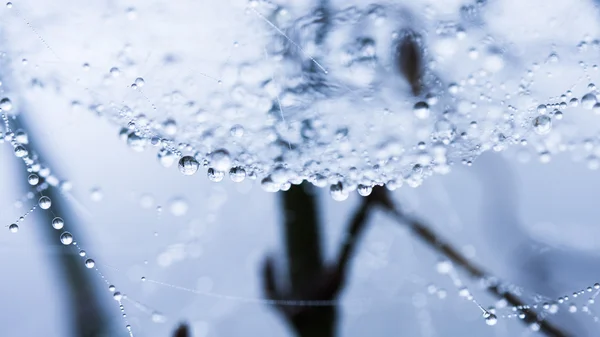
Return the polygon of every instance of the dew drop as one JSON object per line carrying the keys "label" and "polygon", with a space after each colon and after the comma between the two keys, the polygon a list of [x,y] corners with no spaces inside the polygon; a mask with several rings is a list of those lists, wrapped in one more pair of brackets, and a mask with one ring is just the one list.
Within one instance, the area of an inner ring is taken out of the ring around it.
{"label": "dew drop", "polygon": [[90,197],[92,201],[98,202],[102,200],[103,198],[103,194],[101,189],[96,187],[97,188],[93,188],[90,192]]}
{"label": "dew drop", "polygon": [[152,321],[155,323],[164,323],[166,320],[166,318],[162,313],[155,311],[152,314]]}
{"label": "dew drop", "polygon": [[540,114],[545,114],[547,110],[547,108],[545,104],[542,104],[537,107],[537,112]]}
{"label": "dew drop", "polygon": [[145,80],[143,78],[139,77],[137,78],[136,78],[134,83],[138,86],[136,87],[140,87],[140,88],[144,86],[145,84]]}
{"label": "dew drop", "polygon": [[79,252],[79,256],[83,257],[86,256],[86,251],[84,250],[80,250]]}
{"label": "dew drop", "polygon": [[241,138],[244,134],[244,128],[242,125],[237,124],[233,126],[232,126],[230,130],[231,137],[232,136],[237,138]]}
{"label": "dew drop", "polygon": [[194,157],[190,156],[183,156],[179,161],[178,166],[181,173],[185,175],[192,175],[196,173],[198,169],[199,165],[199,164]]}
{"label": "dew drop", "polygon": [[224,176],[224,172],[222,171],[215,170],[214,168],[209,168],[207,172],[207,176],[211,182],[218,182],[222,181]]}
{"label": "dew drop", "polygon": [[28,155],[28,150],[24,147],[20,145],[17,145],[14,149],[14,153],[16,157],[21,158],[22,158]]}
{"label": "dew drop", "polygon": [[234,167],[229,171],[230,179],[234,182],[241,182],[245,179],[246,175],[246,173],[244,169],[240,167]]}
{"label": "dew drop", "polygon": [[452,263],[448,260],[441,260],[437,262],[436,267],[437,272],[441,274],[448,274],[452,269]]}
{"label": "dew drop", "polygon": [[94,267],[95,265],[95,261],[92,259],[86,259],[85,264],[86,268],[90,269]]}
{"label": "dew drop", "polygon": [[39,176],[36,174],[30,174],[28,177],[28,183],[33,186],[37,185],[39,182]]}
{"label": "dew drop", "polygon": [[497,316],[494,314],[486,311],[484,314],[484,317],[487,325],[492,326],[496,325],[497,323]]}
{"label": "dew drop", "polygon": [[129,147],[133,150],[137,152],[141,152],[145,149],[147,142],[146,138],[140,136],[135,132],[131,132],[127,137],[127,143]]}
{"label": "dew drop", "polygon": [[123,296],[120,292],[116,291],[118,292],[114,292],[113,297],[116,301],[121,301],[123,297]]}
{"label": "dew drop", "polygon": [[40,208],[46,210],[50,208],[51,206],[51,200],[48,196],[44,196],[40,198],[38,202]]}
{"label": "dew drop", "polygon": [[5,98],[0,99],[0,109],[5,112],[8,112],[13,109],[12,108],[13,106],[11,101],[9,98],[5,97]]}
{"label": "dew drop", "polygon": [[367,196],[371,194],[372,190],[372,187],[367,185],[358,185],[357,190],[359,194],[359,195],[363,196]]}
{"label": "dew drop", "polygon": [[8,227],[10,232],[13,233],[17,233],[19,229],[19,226],[16,224],[14,223],[12,224]]}
{"label": "dew drop", "polygon": [[534,130],[537,134],[542,135],[546,134],[550,132],[552,127],[552,122],[550,117],[546,115],[541,115],[534,118],[533,123]]}
{"label": "dew drop", "polygon": [[177,124],[175,120],[170,118],[166,120],[161,124],[166,135],[173,136],[177,133]]}
{"label": "dew drop", "polygon": [[164,148],[158,151],[157,158],[159,162],[162,166],[167,168],[172,166],[176,160],[176,156],[170,151]]}
{"label": "dew drop", "polygon": [[585,95],[584,95],[581,100],[581,105],[586,109],[592,109],[595,104],[597,103],[597,99],[595,95],[593,93],[589,93]]}
{"label": "dew drop", "polygon": [[341,182],[336,183],[330,186],[330,194],[332,198],[336,201],[343,201],[347,199],[349,195],[348,191],[344,189],[344,187]]}
{"label": "dew drop", "polygon": [[213,168],[218,171],[227,171],[230,169],[231,165],[231,161],[230,157],[229,152],[223,149],[219,149],[211,153],[210,158],[210,163]]}
{"label": "dew drop", "polygon": [[73,237],[71,233],[69,232],[63,232],[60,236],[60,240],[63,245],[69,245],[73,243]]}
{"label": "dew drop", "polygon": [[413,110],[414,113],[417,118],[421,119],[425,119],[429,117],[430,111],[429,106],[426,102],[420,101],[414,105]]}
{"label": "dew drop", "polygon": [[59,230],[63,228],[64,226],[64,221],[63,219],[59,217],[55,217],[52,221],[52,226],[54,229]]}

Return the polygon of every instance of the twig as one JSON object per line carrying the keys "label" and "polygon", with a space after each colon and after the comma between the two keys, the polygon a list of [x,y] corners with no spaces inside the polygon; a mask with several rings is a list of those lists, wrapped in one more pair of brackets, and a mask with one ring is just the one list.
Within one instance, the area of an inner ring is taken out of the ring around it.
{"label": "twig", "polygon": [[368,215],[376,204],[375,199],[379,194],[375,193],[370,197],[363,199],[360,206],[351,219],[346,236],[336,260],[331,264],[324,266],[321,258],[319,239],[320,227],[318,221],[318,212],[312,191],[313,187],[305,183],[300,186],[292,186],[289,191],[283,194],[283,201],[285,216],[286,239],[291,281],[291,289],[287,291],[282,290],[276,283],[273,259],[268,256],[265,260],[263,271],[263,287],[265,294],[269,299],[277,301],[304,301],[327,302],[327,305],[299,305],[295,306],[277,305],[277,309],[300,337],[335,337],[336,329],[337,308],[335,301],[345,286],[350,261],[356,250],[357,244],[368,222]]}
{"label": "twig", "polygon": [[190,337],[189,329],[187,325],[185,324],[181,324],[174,333],[173,337]]}
{"label": "twig", "polygon": [[[395,207],[387,194],[380,196],[385,199],[381,205],[391,214],[397,222],[407,225],[421,240],[457,265],[465,270],[469,276],[475,279],[481,279],[490,275],[478,266],[472,263],[450,244],[438,235],[420,220],[402,212]],[[497,297],[505,299],[508,303],[515,307],[522,308],[521,311],[525,316],[523,321],[530,324],[535,323],[539,324],[541,332],[548,336],[557,337],[572,336],[556,327],[543,318],[538,316],[536,312],[530,309],[515,295],[511,293],[502,291],[497,283],[486,286],[486,290]]]}

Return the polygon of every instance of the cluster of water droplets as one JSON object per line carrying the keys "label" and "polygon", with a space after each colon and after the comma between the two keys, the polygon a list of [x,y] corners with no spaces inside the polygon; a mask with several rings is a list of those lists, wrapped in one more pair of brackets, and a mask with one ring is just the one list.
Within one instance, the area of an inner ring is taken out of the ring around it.
{"label": "cluster of water droplets", "polygon": [[[266,44],[258,47],[253,41],[232,41],[230,57],[223,61],[218,76],[213,77],[199,71],[188,80],[209,79],[208,94],[198,101],[184,84],[176,84],[160,96],[144,92],[153,81],[137,76],[129,80],[122,78],[139,63],[130,50],[136,45],[128,43],[119,54],[118,62],[101,76],[101,84],[93,89],[85,88],[91,95],[73,100],[73,107],[87,106],[89,110],[122,126],[119,135],[134,152],[156,148],[158,162],[165,167],[177,166],[183,175],[195,175],[202,167],[211,181],[220,182],[228,175],[233,182],[240,182],[247,178],[259,180],[264,190],[275,192],[306,180],[317,186],[329,186],[333,199],[342,200],[355,189],[361,195],[368,195],[373,186],[385,184],[390,190],[405,185],[415,187],[433,173],[445,174],[457,163],[469,165],[483,152],[489,150],[501,151],[513,145],[524,145],[522,157],[537,155],[540,161],[547,163],[556,152],[571,151],[576,159],[585,158],[590,168],[600,167],[597,128],[589,127],[575,134],[572,127],[600,118],[599,91],[593,83],[598,77],[594,56],[600,44],[593,36],[584,36],[567,46],[548,45],[515,62],[509,43],[490,36],[482,22],[487,10],[487,2],[466,3],[451,15],[429,5],[413,8],[392,4],[375,4],[335,8],[321,7],[301,11],[264,1],[250,1],[246,9],[248,18],[267,35]],[[413,67],[422,67],[417,91],[413,90],[400,65],[405,61],[397,46],[408,38],[413,39],[422,59]],[[132,92],[120,103],[99,99],[96,92],[117,93],[116,84],[126,81]],[[26,146],[16,146],[14,155],[27,156]],[[7,96],[1,103],[7,112],[12,106]],[[82,59],[83,70],[89,73],[91,65]],[[174,58],[165,58],[164,67],[174,62]],[[256,57],[250,50],[261,50]]]}

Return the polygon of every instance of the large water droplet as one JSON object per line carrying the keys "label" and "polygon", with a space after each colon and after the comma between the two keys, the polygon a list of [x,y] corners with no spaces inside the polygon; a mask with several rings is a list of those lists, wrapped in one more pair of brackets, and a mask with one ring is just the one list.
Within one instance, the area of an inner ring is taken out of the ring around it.
{"label": "large water droplet", "polygon": [[546,115],[541,115],[534,118],[533,123],[534,130],[537,134],[542,135],[546,134],[550,132],[552,127],[552,121],[550,117]]}
{"label": "large water droplet", "polygon": [[343,201],[347,199],[349,195],[348,191],[344,189],[343,184],[340,182],[337,183],[330,186],[330,194],[334,200],[339,201]]}
{"label": "large water droplet", "polygon": [[192,175],[196,173],[198,169],[199,165],[199,164],[194,157],[190,156],[183,156],[179,161],[179,162],[178,166],[181,173],[185,175]]}
{"label": "large water droplet", "polygon": [[145,149],[147,142],[146,138],[144,138],[140,136],[136,133],[135,132],[131,132],[127,137],[127,143],[131,149],[137,152],[141,152]]}
{"label": "large water droplet", "polygon": [[592,109],[595,104],[597,103],[597,99],[595,95],[593,93],[589,93],[585,95],[584,95],[581,100],[581,105],[586,109]]}
{"label": "large water droplet", "polygon": [[17,145],[14,149],[14,153],[16,157],[21,158],[27,156],[28,152],[28,150],[24,147],[20,145]]}
{"label": "large water droplet", "polygon": [[222,171],[215,170],[214,168],[209,168],[207,172],[207,175],[210,181],[215,182],[221,182],[224,176],[224,172]]}
{"label": "large water droplet", "polygon": [[0,99],[0,109],[5,112],[8,112],[13,109],[12,108],[13,106],[11,101],[9,98],[5,97],[5,98]]}
{"label": "large water droplet", "polygon": [[12,224],[8,227],[10,232],[13,233],[17,233],[19,229],[19,226],[16,224],[14,223]]}
{"label": "large water droplet", "polygon": [[59,217],[55,217],[52,221],[52,226],[54,229],[59,230],[63,228],[64,226],[64,221],[63,219]]}
{"label": "large water droplet", "polygon": [[430,113],[429,106],[426,102],[420,101],[414,105],[413,110],[414,113],[416,117],[420,119],[424,119],[428,118]]}
{"label": "large water droplet", "polygon": [[244,169],[240,167],[232,167],[229,173],[230,175],[230,179],[234,182],[241,182],[245,179],[246,175],[246,173]]}
{"label": "large water droplet", "polygon": [[157,157],[160,163],[163,167],[171,167],[174,163],[176,159],[176,157],[172,152],[164,148],[158,151]]}
{"label": "large water droplet", "polygon": [[90,269],[94,267],[95,265],[95,261],[92,259],[86,259],[85,264],[86,268]]}
{"label": "large water droplet", "polygon": [[39,181],[39,176],[36,174],[30,174],[28,177],[28,183],[33,186],[37,185]]}
{"label": "large water droplet", "polygon": [[69,232],[63,232],[60,236],[60,240],[63,245],[69,245],[73,243],[73,237],[71,233]]}
{"label": "large water droplet", "polygon": [[225,171],[225,172],[230,169],[231,165],[231,161],[230,157],[229,152],[223,149],[219,149],[211,153],[210,158],[210,163],[213,168],[218,171]]}
{"label": "large water droplet", "polygon": [[484,317],[487,325],[492,326],[496,325],[497,323],[497,316],[494,314],[488,311],[487,310],[484,314]]}
{"label": "large water droplet", "polygon": [[49,197],[45,196],[44,196],[40,198],[38,202],[40,208],[45,210],[50,208],[51,206],[51,200]]}

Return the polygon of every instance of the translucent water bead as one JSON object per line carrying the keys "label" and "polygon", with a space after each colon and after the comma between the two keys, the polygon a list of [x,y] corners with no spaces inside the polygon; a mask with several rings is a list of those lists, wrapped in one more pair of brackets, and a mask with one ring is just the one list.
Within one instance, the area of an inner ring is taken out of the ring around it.
{"label": "translucent water bead", "polygon": [[51,206],[51,200],[48,196],[44,196],[40,198],[38,202],[40,208],[46,210],[50,208]]}
{"label": "translucent water bead", "polygon": [[192,175],[196,173],[199,167],[199,164],[194,157],[190,156],[183,156],[179,161],[178,167],[180,172],[185,175]]}

